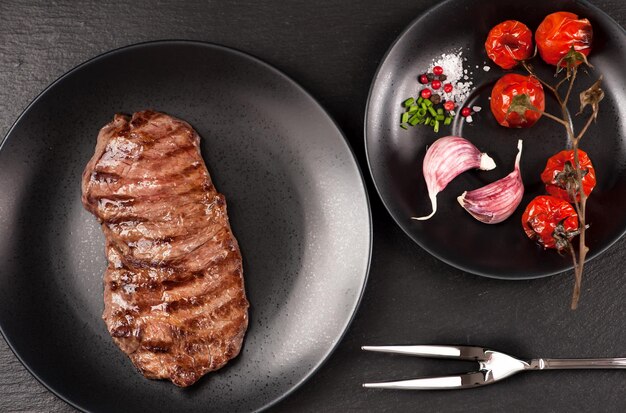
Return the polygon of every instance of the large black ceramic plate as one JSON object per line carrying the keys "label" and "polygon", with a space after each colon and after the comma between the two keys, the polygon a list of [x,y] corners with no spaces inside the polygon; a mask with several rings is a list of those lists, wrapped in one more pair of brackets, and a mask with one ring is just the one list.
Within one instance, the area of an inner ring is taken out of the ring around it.
{"label": "large black ceramic plate", "polygon": [[[340,130],[317,102],[289,78],[255,58],[227,48],[196,42],[174,41],[141,44],[106,53],[69,72],[36,98],[12,128],[0,151],[0,323],[4,336],[18,357],[43,384],[71,404],[86,411],[251,411],[266,407],[287,394],[313,373],[334,349],[353,317],[366,281],[371,247],[371,223],[365,187],[353,155]],[[93,152],[98,129],[111,120],[115,112],[131,113],[144,108],[154,108],[187,120],[202,136],[202,153],[217,187],[227,198],[232,227],[242,249],[246,289],[251,303],[250,323],[241,354],[220,371],[209,374],[189,389],[180,389],[167,382],[144,379],[112,341],[101,318],[103,307],[104,238],[94,217],[84,210],[80,201],[80,173]]]}
{"label": "large black ceramic plate", "polygon": [[[598,184],[588,203],[588,221],[591,225],[588,233],[589,259],[595,257],[616,241],[626,231],[626,164],[625,119],[622,109],[626,103],[626,84],[623,73],[626,62],[626,36],[624,30],[603,12],[585,2],[559,1],[527,1],[511,0],[487,2],[476,0],[448,0],[429,10],[410,24],[389,50],[379,67],[371,88],[366,112],[365,137],[369,166],[377,189],[385,205],[400,227],[417,243],[436,257],[462,270],[490,277],[513,279],[533,278],[554,274],[571,268],[571,258],[545,251],[526,238],[521,229],[521,213],[530,200],[544,191],[539,176],[548,157],[564,148],[567,140],[563,127],[543,117],[533,128],[511,130],[499,126],[490,113],[488,100],[493,84],[504,72],[487,59],[483,44],[491,27],[507,19],[521,20],[533,31],[547,14],[562,10],[570,11],[590,19],[594,32],[593,50],[589,59],[596,68],[580,78],[574,97],[584,87],[588,87],[602,72],[606,95],[596,124],[592,126],[581,145],[589,154],[597,170]],[[437,136],[431,128],[420,126],[406,131],[400,128],[401,102],[409,96],[415,96],[420,89],[415,77],[427,69],[432,60],[452,51],[462,51],[468,71],[473,71],[474,90],[464,105],[483,107],[468,125],[458,119]],[[438,196],[439,212],[429,221],[414,221],[409,217],[426,215],[431,211],[422,171],[422,162],[428,145],[447,133],[463,136],[494,157],[498,167],[490,172],[468,172],[457,178]],[[507,221],[496,225],[485,225],[473,219],[457,204],[456,197],[466,190],[474,189],[507,175],[512,170],[518,138],[524,140],[521,168],[526,191],[520,207]],[[535,64],[539,75],[547,79],[553,77],[554,69],[536,58]],[[555,100],[548,92],[546,108],[548,112],[559,113]],[[570,108],[576,112],[578,103],[576,97]],[[492,69],[483,71],[486,64]]]}

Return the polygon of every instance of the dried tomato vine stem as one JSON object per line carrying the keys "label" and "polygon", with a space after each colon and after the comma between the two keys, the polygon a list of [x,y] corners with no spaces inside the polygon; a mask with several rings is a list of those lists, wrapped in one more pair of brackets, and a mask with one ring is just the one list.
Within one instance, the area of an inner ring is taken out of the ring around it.
{"label": "dried tomato vine stem", "polygon": [[[585,242],[586,224],[586,205],[587,197],[582,184],[583,173],[581,169],[578,153],[579,142],[597,115],[598,109],[597,103],[602,99],[603,95],[599,86],[600,79],[588,91],[592,90],[596,85],[600,92],[594,101],[585,103],[581,96],[581,109],[588,104],[592,104],[593,112],[579,133],[575,135],[572,124],[572,118],[567,106],[577,75],[577,66],[569,67],[566,73],[566,77],[553,86],[539,78],[535,73],[531,65],[523,60],[522,65],[529,74],[537,78],[556,98],[562,113],[562,118],[542,111],[542,114],[564,126],[573,149],[577,184],[580,194],[579,198],[574,194],[570,194],[570,198],[575,200],[573,203],[579,217],[579,233],[578,254],[570,241],[569,250],[573,261],[575,282],[572,296],[571,309],[576,309],[580,300],[582,277],[586,256],[589,250]],[[562,99],[558,88],[567,80],[569,80],[567,91]]]}

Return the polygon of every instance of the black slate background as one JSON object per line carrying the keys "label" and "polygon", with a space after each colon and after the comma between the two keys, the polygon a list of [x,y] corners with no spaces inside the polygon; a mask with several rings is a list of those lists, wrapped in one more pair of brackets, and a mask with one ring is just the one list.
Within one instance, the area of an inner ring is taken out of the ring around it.
{"label": "black slate background", "polygon": [[[480,278],[446,266],[419,248],[395,225],[381,203],[367,175],[374,220],[374,243],[372,267],[363,301],[353,323],[336,352],[311,380],[272,409],[276,412],[307,411],[471,412],[498,411],[523,412],[626,411],[626,371],[544,372],[516,376],[494,386],[468,391],[440,392],[391,392],[361,389],[360,382],[464,371],[473,365],[363,353],[358,349],[365,344],[436,343],[480,344],[524,357],[595,357],[626,356],[626,332],[624,328],[626,285],[623,268],[625,238],[587,266],[581,306],[574,312],[568,310],[572,284],[571,273],[533,281],[509,282]],[[394,39],[411,20],[434,3],[421,0],[363,1],[198,1],[176,2],[136,0],[132,2],[98,1],[73,2],[68,0],[34,2],[4,0],[0,2],[0,135],[4,136],[26,105],[51,82],[76,65],[96,55],[118,47],[142,41],[173,38],[203,40],[234,47],[257,56],[288,74],[319,99],[343,129],[354,149],[363,170],[367,173],[362,132],[365,103],[371,79],[382,56]],[[51,394],[26,371],[4,342],[0,339],[0,412],[72,412],[72,408]],[[626,25],[626,3],[621,0],[593,1],[622,25]]]}

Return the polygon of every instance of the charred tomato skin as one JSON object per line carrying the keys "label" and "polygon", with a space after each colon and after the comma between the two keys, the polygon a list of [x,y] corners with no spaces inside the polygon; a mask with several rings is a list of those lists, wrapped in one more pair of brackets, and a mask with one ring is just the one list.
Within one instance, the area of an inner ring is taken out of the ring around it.
{"label": "charred tomato skin", "polygon": [[[582,53],[587,57],[591,51],[593,36],[593,30],[591,24],[588,19],[579,19],[578,15],[568,12],[557,12],[546,16],[535,32],[535,40],[541,58],[547,63],[553,65],[557,65],[566,54],[571,50]],[[561,66],[566,67],[567,63],[562,61]],[[574,64],[582,63],[579,61]]]}
{"label": "charred tomato skin", "polygon": [[511,69],[517,65],[521,60],[525,60],[531,57],[533,53],[533,36],[532,32],[527,26],[520,22],[515,20],[507,20],[493,27],[488,34],[485,44],[485,49],[489,58],[496,64],[503,69]]}
{"label": "charred tomato skin", "polygon": [[[546,166],[540,177],[545,185],[547,192],[551,195],[569,202],[580,201],[580,192],[579,188],[575,188],[576,199],[572,199],[569,194],[566,186],[568,181],[572,183],[575,176],[575,168],[574,151],[572,149],[559,152],[548,159]],[[596,177],[595,170],[587,153],[578,148],[579,165],[583,174],[582,181],[583,192],[588,196],[592,191],[596,184]]]}
{"label": "charred tomato skin", "polygon": [[492,90],[490,104],[491,110],[497,122],[502,126],[512,128],[523,128],[530,127],[536,123],[542,114],[532,110],[526,110],[523,116],[516,112],[509,112],[509,108],[514,97],[519,95],[526,94],[529,99],[531,104],[541,112],[545,110],[545,97],[543,88],[538,79],[532,76],[527,76],[511,73],[503,76],[497,81]]}
{"label": "charred tomato skin", "polygon": [[571,204],[561,199],[548,195],[542,195],[535,198],[528,204],[522,216],[522,226],[524,231],[529,238],[536,241],[545,248],[553,248],[560,251],[566,249],[571,238],[578,234],[578,229],[579,225],[578,216]]}

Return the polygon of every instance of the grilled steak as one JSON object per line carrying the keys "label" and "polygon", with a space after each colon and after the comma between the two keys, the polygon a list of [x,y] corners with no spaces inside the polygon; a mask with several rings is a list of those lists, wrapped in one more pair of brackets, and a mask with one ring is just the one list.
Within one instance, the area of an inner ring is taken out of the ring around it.
{"label": "grilled steak", "polygon": [[248,322],[248,302],[245,295],[240,251],[229,224],[224,196],[216,191],[199,151],[199,137],[189,124],[166,114],[144,110],[131,116],[115,115],[114,120],[102,128],[98,136],[95,153],[85,168],[82,178],[82,202],[86,209],[97,217],[105,234],[108,265],[104,277],[104,320],[113,339],[145,376],[152,379],[168,379],[178,386],[190,386],[206,373],[220,368],[239,353]]}

